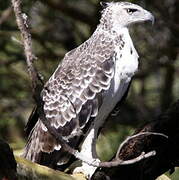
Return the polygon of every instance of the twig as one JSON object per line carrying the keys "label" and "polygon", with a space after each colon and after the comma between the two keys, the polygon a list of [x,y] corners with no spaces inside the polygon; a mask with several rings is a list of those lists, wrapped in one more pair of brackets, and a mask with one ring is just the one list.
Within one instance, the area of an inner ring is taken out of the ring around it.
{"label": "twig", "polygon": [[142,160],[156,155],[156,152],[155,151],[151,151],[147,153],[143,152],[138,156],[135,158],[127,160],[123,160],[118,157],[118,155],[119,155],[121,151],[124,146],[125,145],[131,140],[141,136],[147,136],[151,135],[163,137],[167,139],[168,139],[168,136],[165,135],[161,133],[149,132],[142,132],[137,134],[136,134],[132,136],[130,136],[123,141],[120,145],[116,154],[116,155],[115,159],[109,162],[99,162],[95,161],[90,164],[91,165],[97,167],[113,167],[121,165],[126,165],[133,164]]}
{"label": "twig", "polygon": [[143,152],[138,156],[135,158],[127,160],[123,160],[118,158],[118,155],[121,151],[125,144],[126,144],[131,140],[137,137],[142,136],[147,136],[151,135],[164,137],[164,138],[168,139],[168,136],[165,135],[161,133],[149,132],[143,132],[136,134],[127,138],[127,139],[123,141],[119,147],[117,152],[116,157],[115,159],[109,162],[101,162],[97,159],[93,161],[88,160],[86,156],[86,158],[78,152],[75,155],[75,157],[92,166],[97,167],[113,167],[121,165],[126,165],[133,164],[142,160],[156,155],[156,151],[151,151],[147,153]]}
{"label": "twig", "polygon": [[131,140],[141,136],[147,136],[151,135],[164,137],[164,138],[168,139],[168,136],[161,133],[149,132],[143,132],[136,134],[132,136],[127,137],[120,145],[116,154],[116,156],[114,160],[110,162],[102,162],[98,165],[101,167],[112,167],[122,165],[126,165],[133,164],[142,160],[156,155],[156,152],[155,151],[151,151],[147,153],[143,152],[138,156],[135,158],[128,160],[123,160],[119,158],[119,155],[121,151],[124,146],[125,145]]}
{"label": "twig", "polygon": [[156,155],[156,152],[155,151],[151,151],[147,153],[143,152],[137,157],[129,160],[125,160],[117,159],[110,162],[102,162],[98,165],[101,167],[113,167],[121,165],[127,165],[136,163],[142,160]]}

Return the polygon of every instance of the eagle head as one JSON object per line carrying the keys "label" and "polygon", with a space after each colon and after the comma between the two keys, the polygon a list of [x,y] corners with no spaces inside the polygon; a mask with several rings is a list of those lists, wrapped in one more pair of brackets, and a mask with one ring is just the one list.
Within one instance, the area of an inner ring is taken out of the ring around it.
{"label": "eagle head", "polygon": [[152,25],[154,22],[154,16],[150,12],[135,4],[134,4],[127,2],[111,2],[107,3],[101,2],[101,4],[104,8],[102,12],[101,23],[106,24],[104,23],[108,23],[108,25],[122,27],[127,27],[132,24],[147,21],[152,21]]}

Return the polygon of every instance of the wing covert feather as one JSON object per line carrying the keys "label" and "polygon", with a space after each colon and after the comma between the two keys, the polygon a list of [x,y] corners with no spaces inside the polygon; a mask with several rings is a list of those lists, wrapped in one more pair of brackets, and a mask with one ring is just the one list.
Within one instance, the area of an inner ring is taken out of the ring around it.
{"label": "wing covert feather", "polygon": [[[42,97],[44,101],[44,109],[46,116],[46,118],[50,121],[51,125],[58,129],[65,136],[69,136],[76,129],[82,129],[90,118],[91,117],[95,117],[98,113],[100,106],[100,104],[97,97],[100,92],[106,90],[110,87],[110,82],[113,77],[114,71],[114,47],[113,40],[108,37],[106,37],[102,34],[94,34],[93,37],[88,40],[81,45],[77,48],[67,53],[64,58],[62,62],[58,67],[54,73],[46,84],[42,92]],[[51,152],[53,149],[51,147]]]}
{"label": "wing covert feather", "polygon": [[47,119],[51,121],[52,126],[55,126],[56,128],[65,126],[67,122],[71,121],[72,119],[77,117],[82,107],[87,101],[95,98],[96,94],[100,92],[109,88],[111,79],[112,79],[114,72],[114,65],[113,58],[114,53],[113,51],[114,47],[112,39],[106,37],[102,34],[96,34],[77,48],[73,50],[66,54],[61,64],[56,70],[52,76],[46,84],[42,94],[43,99],[45,103],[44,108],[46,115]]}

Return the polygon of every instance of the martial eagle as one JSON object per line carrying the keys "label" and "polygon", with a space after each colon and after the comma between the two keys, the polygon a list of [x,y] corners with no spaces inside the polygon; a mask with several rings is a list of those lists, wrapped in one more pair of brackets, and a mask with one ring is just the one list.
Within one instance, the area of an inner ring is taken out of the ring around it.
{"label": "martial eagle", "polygon": [[[63,138],[69,145],[75,149],[79,149],[82,155],[87,158],[93,160],[96,156],[95,146],[99,128],[103,125],[106,119],[110,113],[125,94],[128,88],[132,78],[138,68],[138,56],[128,31],[128,27],[132,24],[150,20],[152,21],[155,19],[151,13],[137,5],[127,2],[111,2],[105,4],[100,22],[95,31],[90,38],[78,47],[68,52],[53,74],[45,85],[41,95],[44,102],[44,111],[47,119],[53,127],[54,127],[61,133]],[[60,144],[52,137],[35,112],[34,112],[30,119],[36,119],[36,122],[30,133],[27,144],[25,148],[24,157],[32,161],[54,168],[62,166],[69,162],[71,156],[63,150]],[[95,169],[91,168],[87,164],[83,163],[81,169],[86,174],[91,175]]]}

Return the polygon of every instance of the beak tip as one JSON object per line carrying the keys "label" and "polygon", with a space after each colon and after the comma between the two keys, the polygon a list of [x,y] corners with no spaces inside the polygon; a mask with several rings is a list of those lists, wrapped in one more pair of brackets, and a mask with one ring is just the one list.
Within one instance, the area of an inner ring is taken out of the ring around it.
{"label": "beak tip", "polygon": [[151,13],[150,12],[149,19],[152,23],[153,26],[155,22],[155,18],[153,14]]}
{"label": "beak tip", "polygon": [[153,15],[152,14],[151,20],[153,26],[155,22],[155,19]]}

